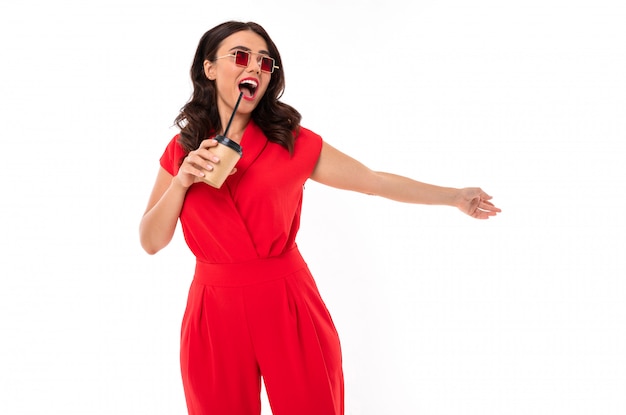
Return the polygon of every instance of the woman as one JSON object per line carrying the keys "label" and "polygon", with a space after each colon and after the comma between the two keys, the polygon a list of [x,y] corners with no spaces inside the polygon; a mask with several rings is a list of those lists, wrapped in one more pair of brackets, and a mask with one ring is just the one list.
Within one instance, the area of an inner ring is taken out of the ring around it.
{"label": "woman", "polygon": [[[343,415],[343,378],[339,338],[329,314],[295,242],[299,224],[304,182],[309,179],[334,187],[370,194],[408,203],[454,206],[474,218],[487,219],[501,211],[489,201],[491,197],[478,188],[453,189],[421,183],[405,177],[374,171],[332,147],[316,134],[300,125],[300,114],[293,108],[279,101],[285,82],[280,54],[265,30],[256,23],[224,22],[208,31],[200,40],[191,69],[193,95],[176,119],[181,133],[172,139],[160,160],[161,167],[140,226],[141,246],[152,255],[171,242],[179,217],[186,241],[197,260],[181,331],[181,370],[189,414],[234,415],[260,414],[261,375],[274,415]],[[222,187],[215,188],[204,183],[203,178],[220,167],[214,136],[223,134],[228,124],[228,139],[242,145],[243,155]]]}

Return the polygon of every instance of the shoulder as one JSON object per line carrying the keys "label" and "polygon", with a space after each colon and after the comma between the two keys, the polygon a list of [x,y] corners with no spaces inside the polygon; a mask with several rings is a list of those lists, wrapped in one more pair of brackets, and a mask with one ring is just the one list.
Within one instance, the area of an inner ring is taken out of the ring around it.
{"label": "shoulder", "polygon": [[301,126],[299,128],[299,133],[297,137],[297,138],[302,137],[310,137],[314,139],[321,139],[320,135],[305,127]]}
{"label": "shoulder", "polygon": [[301,126],[295,140],[295,152],[299,151],[312,152],[318,156],[321,151],[323,140],[321,136],[311,130]]}
{"label": "shoulder", "polygon": [[318,134],[304,127],[300,127],[298,134],[295,139],[294,146],[294,151],[292,157],[292,161],[294,161],[300,166],[307,177],[309,177],[312,173],[320,157],[322,149],[323,141],[322,137]]}

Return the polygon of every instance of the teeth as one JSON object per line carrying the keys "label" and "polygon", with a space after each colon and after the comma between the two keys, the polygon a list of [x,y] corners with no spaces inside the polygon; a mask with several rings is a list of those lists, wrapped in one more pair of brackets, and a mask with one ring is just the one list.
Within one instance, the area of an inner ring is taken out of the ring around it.
{"label": "teeth", "polygon": [[248,84],[256,88],[257,86],[258,88],[258,83],[256,81],[248,79],[241,81],[240,85],[247,84]]}

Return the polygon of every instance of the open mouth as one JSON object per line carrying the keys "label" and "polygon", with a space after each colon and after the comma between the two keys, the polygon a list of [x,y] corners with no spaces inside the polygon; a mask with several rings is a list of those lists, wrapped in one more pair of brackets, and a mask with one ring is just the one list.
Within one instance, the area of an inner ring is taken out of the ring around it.
{"label": "open mouth", "polygon": [[239,88],[240,92],[243,92],[244,96],[244,98],[252,99],[255,95],[258,87],[258,83],[257,81],[253,79],[248,78],[243,80],[239,83]]}

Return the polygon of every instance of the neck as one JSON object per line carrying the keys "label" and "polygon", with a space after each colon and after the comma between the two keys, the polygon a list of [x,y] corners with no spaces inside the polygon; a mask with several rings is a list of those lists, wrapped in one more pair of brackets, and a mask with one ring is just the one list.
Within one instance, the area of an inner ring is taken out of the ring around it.
{"label": "neck", "polygon": [[227,119],[222,119],[222,130],[221,134],[226,136],[230,139],[238,142],[241,138],[250,119],[250,115],[235,115],[230,125],[227,133],[225,135],[224,132],[228,125],[228,121],[230,120],[230,115]]}

